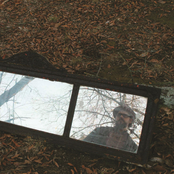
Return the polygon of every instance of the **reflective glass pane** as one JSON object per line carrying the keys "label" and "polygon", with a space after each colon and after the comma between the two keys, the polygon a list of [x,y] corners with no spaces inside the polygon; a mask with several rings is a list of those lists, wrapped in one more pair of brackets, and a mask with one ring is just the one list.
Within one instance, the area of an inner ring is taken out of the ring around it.
{"label": "reflective glass pane", "polygon": [[142,129],[147,102],[147,98],[140,96],[106,90],[101,89],[97,88],[93,88],[84,86],[81,86],[79,93],[74,117],[70,134],[71,138],[80,140],[109,147],[117,149],[134,153],[137,153],[138,148]]}
{"label": "reflective glass pane", "polygon": [[71,96],[73,85],[66,83],[37,78],[14,74],[10,73],[0,72],[0,120],[14,124],[23,126],[55,134],[62,135],[63,133]]}

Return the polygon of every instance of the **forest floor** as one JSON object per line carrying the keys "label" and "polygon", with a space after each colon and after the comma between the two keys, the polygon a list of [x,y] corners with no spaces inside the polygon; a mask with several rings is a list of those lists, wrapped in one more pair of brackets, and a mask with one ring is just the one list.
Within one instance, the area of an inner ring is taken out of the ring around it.
{"label": "forest floor", "polygon": [[[33,50],[47,58],[57,69],[64,68],[67,72],[94,77],[123,82],[174,87],[174,81],[174,0],[163,1],[147,0],[74,0],[70,1],[44,0],[0,0],[0,58],[5,59],[13,55],[24,51]],[[174,173],[174,140],[174,136],[173,132],[174,126],[174,114],[173,110],[166,107],[161,107],[158,113],[154,133],[154,138],[151,147],[152,152],[151,157],[155,157],[152,163],[142,167],[100,157],[57,146],[50,143],[43,139],[35,139],[31,137],[26,137],[0,132],[0,174],[21,173],[40,173],[86,173],[90,174],[100,173],[104,174],[113,173]]]}

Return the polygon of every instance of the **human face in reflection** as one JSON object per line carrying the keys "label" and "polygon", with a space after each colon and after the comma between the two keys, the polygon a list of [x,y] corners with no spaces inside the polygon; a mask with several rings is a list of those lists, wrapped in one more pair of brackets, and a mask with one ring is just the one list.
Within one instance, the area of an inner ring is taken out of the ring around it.
{"label": "human face in reflection", "polygon": [[129,113],[125,111],[122,111],[118,112],[118,113],[115,119],[116,119],[116,121],[115,125],[117,129],[124,129],[128,128],[129,124],[132,123],[132,119],[133,120],[131,116],[129,116]]}

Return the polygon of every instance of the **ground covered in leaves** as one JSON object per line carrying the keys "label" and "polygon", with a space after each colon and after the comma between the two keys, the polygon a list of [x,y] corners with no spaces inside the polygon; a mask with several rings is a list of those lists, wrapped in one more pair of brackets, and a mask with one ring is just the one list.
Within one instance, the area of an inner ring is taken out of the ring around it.
{"label": "ground covered in leaves", "polygon": [[33,50],[48,58],[51,63],[58,68],[64,67],[67,71],[72,73],[76,72],[82,74],[99,76],[116,80],[120,80],[124,77],[131,82],[135,82],[139,79],[143,80],[151,80],[150,84],[156,81],[163,82],[171,84],[174,77],[174,29],[174,24],[173,20],[174,12],[174,0],[167,1],[143,0],[136,1],[122,0],[74,0],[70,1],[42,0],[26,0],[22,1],[16,0],[0,0],[0,20],[1,27],[0,34],[1,39],[0,44],[0,56],[4,59],[22,51]]}
{"label": "ground covered in leaves", "polygon": [[[115,80],[115,81],[152,84],[160,86],[174,86],[174,23],[173,19],[174,13],[174,1],[136,0],[74,0],[70,1],[44,0],[0,0],[0,57],[4,59],[8,58],[14,54],[29,50],[33,50],[44,56],[57,68],[64,68],[70,73],[75,73]],[[29,137],[21,137],[2,132],[0,135],[0,174],[13,173],[67,173],[89,173],[100,173],[104,174],[111,173],[170,173],[174,172],[173,168],[174,144],[174,119],[173,110],[164,107],[159,110],[157,118],[153,141],[151,147],[151,162],[144,166],[129,165],[125,163],[111,160],[95,156],[56,146],[42,139],[36,139]]]}

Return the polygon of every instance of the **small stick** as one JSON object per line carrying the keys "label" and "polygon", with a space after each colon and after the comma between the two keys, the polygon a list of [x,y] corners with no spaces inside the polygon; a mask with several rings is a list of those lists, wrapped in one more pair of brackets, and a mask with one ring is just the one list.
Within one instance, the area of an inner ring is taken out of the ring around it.
{"label": "small stick", "polygon": [[101,69],[102,60],[102,56],[101,54],[101,58],[100,65],[98,71],[96,75],[97,78],[98,76],[98,75]]}
{"label": "small stick", "polygon": [[133,76],[132,75],[132,71],[131,71],[129,66],[128,65],[126,61],[120,53],[118,51],[118,53],[123,60],[126,64],[130,73],[132,79],[132,83],[134,83]]}

